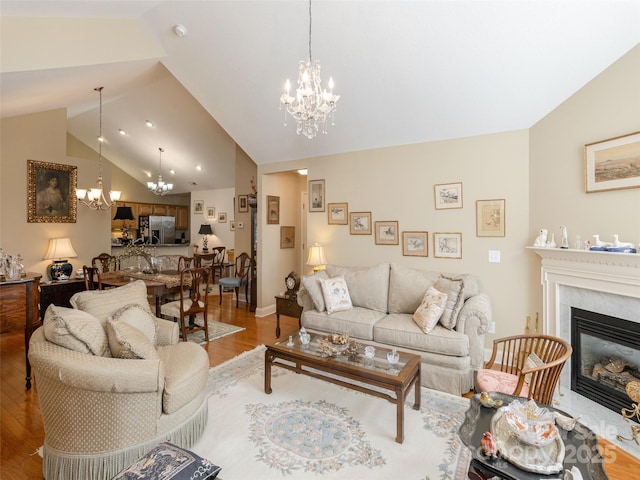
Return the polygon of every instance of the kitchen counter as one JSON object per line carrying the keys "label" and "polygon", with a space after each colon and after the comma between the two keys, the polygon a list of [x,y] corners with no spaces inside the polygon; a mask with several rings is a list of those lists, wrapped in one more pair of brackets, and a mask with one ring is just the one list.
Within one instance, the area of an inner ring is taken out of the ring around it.
{"label": "kitchen counter", "polygon": [[[155,249],[156,255],[171,255],[192,256],[192,248],[190,248],[189,244],[157,244],[153,245],[141,244],[137,244],[151,249],[151,248]],[[111,255],[116,255],[120,253],[124,245],[112,245],[111,250]]]}

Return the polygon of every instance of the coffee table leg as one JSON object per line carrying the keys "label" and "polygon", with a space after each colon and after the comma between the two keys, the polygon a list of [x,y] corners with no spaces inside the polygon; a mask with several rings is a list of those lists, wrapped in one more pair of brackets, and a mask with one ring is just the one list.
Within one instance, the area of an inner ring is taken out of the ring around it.
{"label": "coffee table leg", "polygon": [[419,410],[421,405],[421,372],[420,367],[419,365],[415,380],[414,381],[414,389],[415,395],[414,410]]}
{"label": "coffee table leg", "polygon": [[273,357],[267,349],[265,352],[265,384],[264,389],[266,394],[272,394],[271,381],[271,364]]}
{"label": "coffee table leg", "polygon": [[404,437],[404,410],[405,392],[400,388],[396,390],[397,412],[397,430],[396,443],[403,443]]}

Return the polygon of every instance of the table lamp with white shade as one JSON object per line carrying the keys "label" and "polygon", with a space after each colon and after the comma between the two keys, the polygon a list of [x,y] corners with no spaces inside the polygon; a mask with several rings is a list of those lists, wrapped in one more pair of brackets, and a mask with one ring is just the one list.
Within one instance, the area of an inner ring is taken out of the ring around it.
{"label": "table lamp with white shade", "polygon": [[68,280],[71,276],[73,269],[72,265],[68,262],[67,258],[75,258],[77,255],[73,247],[69,238],[64,237],[60,238],[50,238],[47,251],[44,257],[44,260],[54,260],[47,268],[48,277],[53,281],[61,281]]}
{"label": "table lamp with white shade", "polygon": [[308,254],[307,265],[312,266],[314,272],[324,269],[324,268],[328,262],[327,262],[324,251],[324,247],[317,243],[309,247]]}

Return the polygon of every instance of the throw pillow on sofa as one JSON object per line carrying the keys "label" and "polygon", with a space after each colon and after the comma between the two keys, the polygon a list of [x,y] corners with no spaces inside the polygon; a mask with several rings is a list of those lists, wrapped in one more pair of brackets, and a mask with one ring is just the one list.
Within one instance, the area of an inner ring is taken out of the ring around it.
{"label": "throw pillow on sofa", "polygon": [[433,330],[440,319],[444,310],[447,300],[447,295],[439,291],[433,287],[430,287],[425,294],[421,303],[412,318],[421,329],[427,334]]}
{"label": "throw pillow on sofa", "polygon": [[157,319],[148,309],[143,306],[136,304],[130,304],[121,308],[112,314],[109,318],[109,320],[124,322],[136,328],[145,334],[145,335],[153,345],[157,345]]}
{"label": "throw pillow on sofa", "polygon": [[320,281],[322,288],[326,309],[328,314],[340,311],[352,310],[352,304],[345,278],[340,276],[332,278],[324,279]]}
{"label": "throw pillow on sofa", "polygon": [[112,320],[108,320],[106,324],[106,331],[112,356],[116,358],[127,359],[155,359],[159,358],[156,350],[154,346],[143,332],[135,327],[124,322]]}
{"label": "throw pillow on sofa", "polygon": [[440,319],[441,326],[451,330],[455,328],[458,315],[464,303],[463,291],[464,287],[464,283],[462,279],[458,278],[451,278],[441,275],[434,286],[439,291],[447,295],[447,302],[443,313]]}
{"label": "throw pillow on sofa", "polygon": [[56,306],[51,304],[45,312],[43,332],[47,340],[60,346],[83,353],[89,353],[99,356],[104,356],[108,350],[107,336],[100,321],[91,314],[74,309]]}
{"label": "throw pillow on sofa", "polygon": [[315,310],[321,312],[325,310],[324,298],[320,281],[329,278],[326,271],[322,270],[310,276],[303,276],[301,283],[308,293],[312,300]]}

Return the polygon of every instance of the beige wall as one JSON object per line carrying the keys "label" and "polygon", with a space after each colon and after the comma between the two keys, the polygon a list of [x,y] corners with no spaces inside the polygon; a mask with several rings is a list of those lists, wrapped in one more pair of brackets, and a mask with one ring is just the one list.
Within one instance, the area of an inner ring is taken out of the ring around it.
{"label": "beige wall", "polygon": [[[583,241],[598,233],[603,240],[612,241],[612,234],[619,234],[621,240],[640,244],[640,188],[631,189],[585,193],[584,180],[584,145],[614,137],[640,131],[640,46],[637,46],[530,129],[531,157],[530,167],[531,210],[530,243],[540,228],[548,228],[559,240],[560,226],[567,226],[572,248],[577,234]],[[541,289],[539,285],[540,260],[534,253],[528,253],[532,267],[531,290],[538,311],[542,311]]]}
{"label": "beige wall", "polygon": [[[78,185],[94,185],[97,177],[97,156],[75,157],[66,155],[66,110],[60,109],[5,119],[1,121],[2,142],[0,164],[0,210],[1,214],[0,229],[0,245],[6,253],[23,256],[25,270],[46,274],[46,268],[50,261],[41,259],[46,253],[49,237],[69,237],[78,257],[68,260],[78,269],[98,252],[110,252],[110,211],[95,212],[79,205],[76,223],[27,223],[27,159],[78,166]],[[111,170],[109,162],[103,162],[103,176],[106,189],[111,185]]]}
{"label": "beige wall", "polygon": [[[236,195],[235,210],[235,216],[236,226],[234,244],[235,242],[235,251],[238,256],[241,252],[245,252],[251,255],[251,209],[249,208],[247,212],[238,212],[238,206],[237,195],[247,195],[251,193],[250,183],[252,178],[256,179],[257,173],[257,166],[240,147],[236,146],[236,165],[235,188]],[[239,228],[239,222],[242,222],[244,228]]]}

